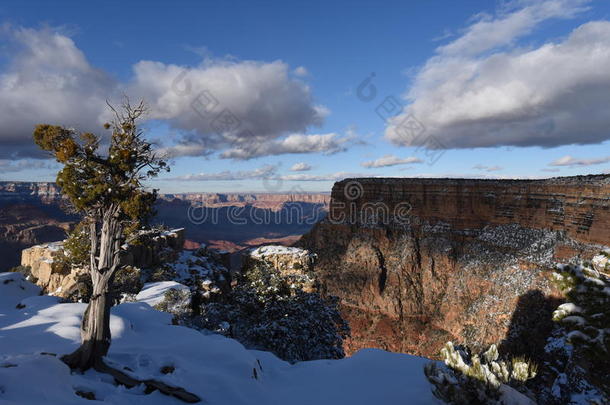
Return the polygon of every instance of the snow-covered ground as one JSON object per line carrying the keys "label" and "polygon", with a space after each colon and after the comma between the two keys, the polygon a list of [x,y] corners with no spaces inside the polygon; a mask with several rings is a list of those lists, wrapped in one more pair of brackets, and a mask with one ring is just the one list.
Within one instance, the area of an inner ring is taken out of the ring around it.
{"label": "snow-covered ground", "polygon": [[[200,396],[205,404],[317,405],[334,404],[437,404],[422,370],[428,360],[412,356],[370,349],[360,351],[350,358],[339,360],[323,360],[290,364],[267,352],[248,350],[234,340],[213,334],[204,334],[193,329],[171,325],[171,315],[152,309],[146,302],[123,303],[112,309],[111,325],[113,340],[107,361],[118,368],[128,367],[131,374],[141,379],[154,378],[175,386],[180,386]],[[74,375],[56,356],[71,352],[78,346],[80,338],[79,325],[86,304],[60,302],[58,298],[39,295],[39,288],[26,281],[17,273],[0,273],[0,404],[92,404],[89,400],[76,395],[76,391],[93,392],[97,400],[112,404],[182,404],[177,400],[156,392],[146,395],[142,386],[131,389],[114,385],[112,377],[92,371]],[[174,367],[174,372],[163,374],[160,370],[167,366]]]}
{"label": "snow-covered ground", "polygon": [[152,306],[154,306],[162,302],[165,298],[165,294],[172,289],[180,291],[190,291],[190,288],[184,285],[174,281],[162,281],[158,282],[146,283],[141,291],[136,295],[136,301],[146,303]]}

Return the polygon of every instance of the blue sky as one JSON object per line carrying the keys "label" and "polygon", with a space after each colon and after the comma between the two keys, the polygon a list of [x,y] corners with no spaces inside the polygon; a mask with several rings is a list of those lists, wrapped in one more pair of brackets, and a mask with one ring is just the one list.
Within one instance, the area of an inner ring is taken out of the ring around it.
{"label": "blue sky", "polygon": [[149,135],[172,160],[172,171],[150,184],[164,192],[211,191],[329,191],[335,180],[349,176],[540,177],[609,172],[610,164],[610,3],[603,1],[567,0],[522,1],[332,2],[138,2],[6,1],[0,7],[0,101],[5,107],[0,117],[5,126],[0,135],[0,180],[53,180],[57,168],[31,147],[31,127],[41,121],[101,132],[105,100],[118,100],[123,93],[133,98],[144,97],[152,109],[146,125]]}

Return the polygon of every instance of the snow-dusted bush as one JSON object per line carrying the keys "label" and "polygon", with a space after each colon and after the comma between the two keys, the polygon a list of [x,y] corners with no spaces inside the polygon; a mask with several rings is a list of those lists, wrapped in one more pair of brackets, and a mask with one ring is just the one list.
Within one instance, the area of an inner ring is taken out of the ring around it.
{"label": "snow-dusted bush", "polygon": [[486,404],[508,405],[525,404],[534,404],[529,398],[515,389],[536,375],[536,366],[523,358],[515,358],[508,360],[501,359],[495,345],[490,346],[482,355],[472,355],[467,348],[459,346],[455,347],[452,342],[447,342],[441,351],[441,356],[444,361],[444,366],[433,361],[425,366],[424,372],[429,381],[434,385],[433,394],[438,398],[449,404],[461,405]]}
{"label": "snow-dusted bush", "polygon": [[599,271],[595,270],[592,265],[586,263],[576,265],[572,264],[559,266],[555,277],[558,286],[566,295],[569,302],[560,305],[553,314],[553,320],[560,322],[569,330],[567,337],[569,342],[577,346],[593,359],[602,357],[610,360],[610,279]]}
{"label": "snow-dusted bush", "polygon": [[545,395],[551,398],[555,398],[562,403],[577,403],[586,401],[601,404],[610,402],[610,381],[607,377],[610,373],[610,279],[603,272],[609,269],[608,252],[595,257],[589,262],[576,264],[558,265],[555,276],[556,284],[565,294],[568,301],[557,308],[553,314],[553,318],[558,324],[545,349],[549,358],[549,369],[556,370],[553,374],[554,381],[553,386]]}
{"label": "snow-dusted bush", "polygon": [[299,280],[283,276],[273,269],[262,266],[257,266],[242,276],[237,285],[229,294],[226,300],[206,304],[202,306],[202,315],[195,321],[201,327],[215,331],[238,340],[248,347],[271,351],[281,358],[292,362],[319,359],[336,359],[344,357],[343,339],[349,335],[349,326],[337,310],[337,298],[323,298],[317,293],[303,291]]}
{"label": "snow-dusted bush", "polygon": [[174,317],[173,322],[179,324],[187,323],[192,314],[191,305],[191,291],[172,288],[165,292],[163,300],[154,306],[155,309],[172,314]]}

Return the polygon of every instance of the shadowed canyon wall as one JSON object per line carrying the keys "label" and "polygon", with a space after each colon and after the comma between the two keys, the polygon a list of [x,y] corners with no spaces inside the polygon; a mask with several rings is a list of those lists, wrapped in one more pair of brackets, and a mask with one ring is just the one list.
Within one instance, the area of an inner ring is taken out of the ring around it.
{"label": "shadowed canyon wall", "polygon": [[[348,353],[367,346],[434,357],[443,343],[450,340],[478,347],[503,340],[507,348],[529,336],[542,336],[550,326],[550,313],[558,297],[549,279],[555,262],[591,257],[604,245],[610,245],[610,175],[532,180],[404,179],[347,179],[333,185],[329,215],[297,243],[317,254],[315,272],[323,293],[340,296],[342,311],[351,324],[353,337],[347,343]],[[519,304],[528,300],[529,311],[515,311]]]}

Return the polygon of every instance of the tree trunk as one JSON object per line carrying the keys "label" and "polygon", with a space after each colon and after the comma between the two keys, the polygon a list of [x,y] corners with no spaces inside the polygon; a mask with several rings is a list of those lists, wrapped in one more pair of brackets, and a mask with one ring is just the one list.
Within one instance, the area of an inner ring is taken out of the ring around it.
{"label": "tree trunk", "polygon": [[110,323],[110,309],[113,301],[111,290],[114,274],[120,265],[119,253],[121,248],[122,234],[122,227],[118,218],[119,206],[112,205],[102,216],[101,232],[98,236],[96,220],[92,221],[90,229],[91,249],[91,266],[89,270],[93,288],[93,293],[81,323],[81,346],[74,352],[63,357],[62,360],[73,369],[86,370],[90,368],[99,368],[103,358],[108,352],[111,340]]}
{"label": "tree trunk", "polygon": [[110,345],[111,338],[110,327],[110,309],[112,301],[112,295],[109,290],[109,284],[105,277],[100,277],[97,283],[94,283],[94,289],[92,297],[84,314],[81,326],[81,334],[82,344],[76,351],[63,357],[62,360],[73,369],[86,370],[90,368],[98,368],[102,361],[102,359],[108,352]]}

